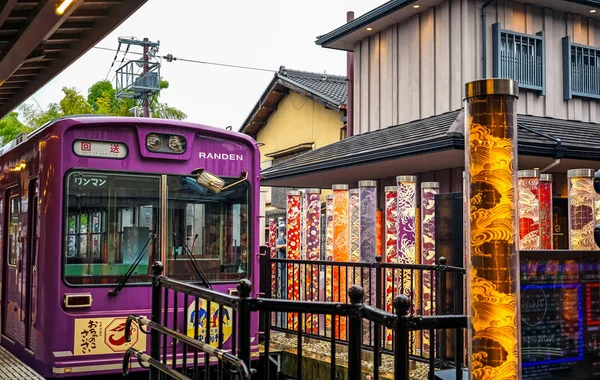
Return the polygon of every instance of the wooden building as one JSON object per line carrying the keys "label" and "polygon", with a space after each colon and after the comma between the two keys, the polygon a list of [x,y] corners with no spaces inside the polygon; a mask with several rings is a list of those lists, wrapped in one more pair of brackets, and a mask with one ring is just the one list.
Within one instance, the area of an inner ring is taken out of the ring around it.
{"label": "wooden building", "polygon": [[[251,136],[260,144],[262,170],[277,165],[307,151],[311,151],[341,140],[345,137],[345,127],[347,84],[347,77],[286,69],[283,65],[273,78],[242,125],[239,130]],[[267,217],[285,216],[286,188],[275,188],[264,187]]]}
{"label": "wooden building", "polygon": [[462,192],[462,174],[464,167],[464,121],[463,106],[464,84],[473,80],[489,77],[513,78],[519,82],[518,127],[519,169],[547,168],[545,172],[554,174],[555,212],[560,214],[567,194],[566,171],[573,168],[598,168],[600,160],[600,45],[600,9],[595,1],[553,1],[531,0],[520,2],[504,0],[487,1],[471,0],[393,0],[316,39],[321,47],[343,50],[353,54],[351,83],[353,102],[348,106],[352,113],[349,129],[355,133],[346,139],[264,169],[265,184],[273,186],[295,186],[329,188],[337,182],[355,186],[362,179],[377,180],[381,194],[385,186],[394,184],[396,175],[417,175],[420,181],[439,181],[441,192]]}

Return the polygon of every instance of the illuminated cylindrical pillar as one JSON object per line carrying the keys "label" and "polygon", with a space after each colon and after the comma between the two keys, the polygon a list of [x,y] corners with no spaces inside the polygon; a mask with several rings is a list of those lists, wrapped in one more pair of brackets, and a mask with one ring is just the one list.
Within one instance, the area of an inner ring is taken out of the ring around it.
{"label": "illuminated cylindrical pillar", "polygon": [[[350,234],[349,261],[354,262],[360,262],[360,203],[359,188],[349,189],[349,224]],[[355,268],[348,268],[347,276],[351,284],[360,284],[360,271]]]}
{"label": "illuminated cylindrical pillar", "polygon": [[517,185],[518,191],[518,206],[519,228],[519,250],[541,250],[540,229],[540,174],[538,169],[533,170],[520,170],[517,175],[518,177]]}
{"label": "illuminated cylindrical pillar", "polygon": [[382,210],[378,207],[376,214],[376,256],[381,257],[383,257],[383,249],[382,251],[383,243],[383,215]]}
{"label": "illuminated cylindrical pillar", "polygon": [[[397,194],[398,224],[397,254],[399,263],[412,264],[416,263],[416,236],[417,182],[417,177],[409,175],[407,176],[400,176],[396,177],[398,190]],[[395,277],[402,278],[399,291],[410,297],[414,306],[413,293],[412,295],[413,287],[411,272],[407,271],[400,273],[396,270]]]}
{"label": "illuminated cylindrical pillar", "polygon": [[[333,219],[334,229],[333,233],[334,245],[334,252],[333,254],[335,262],[347,262],[349,257],[349,221],[348,217],[349,203],[349,194],[348,185],[342,184],[337,184],[332,186],[333,194],[334,220]],[[334,302],[346,302],[347,295],[346,276],[346,269],[334,265],[333,276],[333,296]],[[346,335],[346,323],[345,318],[336,318],[336,322],[335,326],[336,336],[340,339],[345,339]]]}
{"label": "illuminated cylindrical pillar", "polygon": [[517,119],[516,110],[518,91],[517,82],[509,79],[490,79],[467,83],[465,105],[465,162],[469,208],[469,217],[467,239],[469,259],[468,271],[470,283],[468,294],[470,327],[469,331],[470,375],[471,379],[521,379],[520,358],[520,332],[519,259],[517,247],[518,242],[516,173],[517,163]]}
{"label": "illuminated cylindrical pillar", "polygon": [[[377,226],[377,182],[369,180],[363,180],[358,183],[359,188],[360,208],[360,261],[364,263],[375,263],[376,254],[377,234],[376,230]],[[364,268],[362,275],[362,286],[364,290],[364,303],[367,304],[375,305],[375,275],[371,273],[368,268]],[[370,324],[367,320],[363,324],[363,330],[365,338],[373,335],[368,333]],[[367,343],[368,339],[363,342]]]}
{"label": "illuminated cylindrical pillar", "polygon": [[[269,238],[270,258],[277,258],[277,225],[275,219],[271,218],[269,221]],[[271,283],[271,296],[276,299],[277,286],[277,274],[276,265],[271,264],[271,276],[272,274]]]}
{"label": "illuminated cylindrical pillar", "polygon": [[[326,195],[326,244],[325,261],[333,261],[334,245],[334,222],[333,194]],[[333,302],[333,272],[331,266],[327,265],[325,272],[325,302]],[[326,317],[326,327],[331,329],[331,318],[328,314]]]}
{"label": "illuminated cylindrical pillar", "polygon": [[[282,259],[286,259],[286,217],[277,217],[277,238],[276,243],[277,247],[277,258]],[[278,272],[277,291],[277,298],[283,299],[287,299],[287,286],[288,282],[287,277],[287,266],[283,263],[278,263],[277,268]],[[287,313],[277,313],[277,327],[285,328],[287,324]]]}
{"label": "illuminated cylindrical pillar", "polygon": [[[398,205],[397,200],[398,186],[387,186],[384,188],[385,196],[385,219],[384,223],[385,229],[384,237],[385,243],[385,248],[384,261],[388,263],[398,263]],[[394,291],[399,288],[393,282],[394,272],[388,268],[386,270],[385,284],[386,304],[385,310],[388,312],[393,312],[393,308],[392,303],[395,296]],[[392,340],[392,330],[386,328],[386,344],[391,344]]]}
{"label": "illuminated cylindrical pillar", "polygon": [[540,225],[541,245],[541,249],[546,250],[553,250],[553,213],[552,190],[552,183],[553,179],[552,174],[541,174],[540,179],[540,186],[539,195],[540,201]]}
{"label": "illuminated cylindrical pillar", "polygon": [[569,223],[569,250],[593,250],[597,249],[594,239],[594,230],[596,218],[595,206],[596,200],[596,196],[593,184],[594,173],[593,169],[573,169],[567,171],[568,185],[568,195],[569,205],[568,209]]}
{"label": "illuminated cylindrical pillar", "polygon": [[349,189],[349,217],[350,239],[350,252],[348,261],[355,262],[360,262],[360,210],[359,189]]}
{"label": "illuminated cylindrical pillar", "polygon": [[[310,261],[316,261],[320,260],[320,239],[321,235],[320,231],[321,225],[321,189],[306,189],[304,193],[305,234],[306,250],[306,259]],[[319,301],[319,275],[320,273],[318,265],[308,265],[305,276],[305,300]],[[318,315],[314,315],[306,314],[306,330],[313,333],[318,333]]]}
{"label": "illuminated cylindrical pillar", "polygon": [[[301,201],[300,192],[295,190],[287,191],[287,207],[286,214],[287,228],[286,251],[286,258],[290,260],[300,260],[300,238],[301,218],[300,205]],[[287,274],[287,300],[299,300],[300,268],[299,264],[288,263]],[[288,328],[296,330],[298,321],[296,313],[288,313]]]}
{"label": "illuminated cylindrical pillar", "polygon": [[[439,192],[439,182],[421,182],[421,264],[428,265],[435,265],[435,197]],[[423,273],[423,315],[429,316],[435,314],[435,280],[435,272],[426,269]],[[423,346],[424,354],[428,357],[430,349],[430,338],[428,330],[423,330]]]}

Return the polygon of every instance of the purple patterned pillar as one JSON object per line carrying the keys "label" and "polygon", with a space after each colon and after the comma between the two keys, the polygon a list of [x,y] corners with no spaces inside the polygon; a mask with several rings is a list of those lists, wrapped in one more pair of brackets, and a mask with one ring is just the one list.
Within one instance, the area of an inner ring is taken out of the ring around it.
{"label": "purple patterned pillar", "polygon": [[[333,261],[334,247],[334,211],[333,194],[331,194],[326,196],[326,244],[325,261]],[[326,266],[325,275],[325,302],[333,302],[333,272],[331,266]],[[331,329],[331,315],[326,315],[326,327]]]}
{"label": "purple patterned pillar", "polygon": [[[423,182],[421,185],[421,215],[422,221],[421,226],[421,264],[428,265],[435,265],[435,197],[439,192],[439,182]],[[435,314],[435,284],[436,280],[434,271],[426,270],[423,273],[423,315],[429,316]],[[430,349],[430,335],[428,330],[423,330],[423,348],[425,356],[428,356]]]}
{"label": "purple patterned pillar", "polygon": [[[363,263],[376,263],[376,249],[377,195],[377,185],[376,181],[364,180],[358,183],[359,189],[360,213],[359,227],[360,233],[360,261]],[[364,290],[364,304],[376,306],[375,281],[375,273],[364,267],[362,275],[362,286]],[[371,343],[373,335],[369,333],[370,329],[370,322],[364,320],[363,324],[364,342],[369,343],[368,337],[371,337]]]}

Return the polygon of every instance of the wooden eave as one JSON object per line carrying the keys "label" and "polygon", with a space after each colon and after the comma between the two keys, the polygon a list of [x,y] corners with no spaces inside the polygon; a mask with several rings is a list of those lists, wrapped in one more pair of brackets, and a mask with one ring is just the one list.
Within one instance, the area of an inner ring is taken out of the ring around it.
{"label": "wooden eave", "polygon": [[293,154],[300,153],[313,149],[314,142],[306,142],[304,143],[298,144],[294,146],[283,149],[278,151],[265,154],[265,156],[271,158],[275,159]]}
{"label": "wooden eave", "polygon": [[57,15],[55,11],[56,1],[39,1],[5,0],[0,14],[0,118],[6,115],[66,68],[106,36],[148,0],[76,0],[63,15]]}

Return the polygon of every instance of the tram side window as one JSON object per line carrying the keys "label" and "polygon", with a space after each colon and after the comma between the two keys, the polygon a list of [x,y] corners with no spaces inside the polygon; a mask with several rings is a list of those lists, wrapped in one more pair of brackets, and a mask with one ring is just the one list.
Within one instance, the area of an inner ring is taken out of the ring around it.
{"label": "tram side window", "polygon": [[151,237],[158,233],[160,184],[160,178],[151,176],[92,172],[75,172],[69,174],[67,190],[67,212],[65,230],[65,248],[64,273],[66,281],[71,284],[117,284],[133,265],[139,261],[128,282],[148,282],[150,278],[150,260],[158,244],[157,240]]}
{"label": "tram side window", "polygon": [[19,228],[19,224],[20,204],[19,197],[15,195],[10,198],[10,215],[8,236],[9,240],[8,264],[16,266],[18,258],[20,254],[21,245],[19,241],[19,237],[20,233]]}

